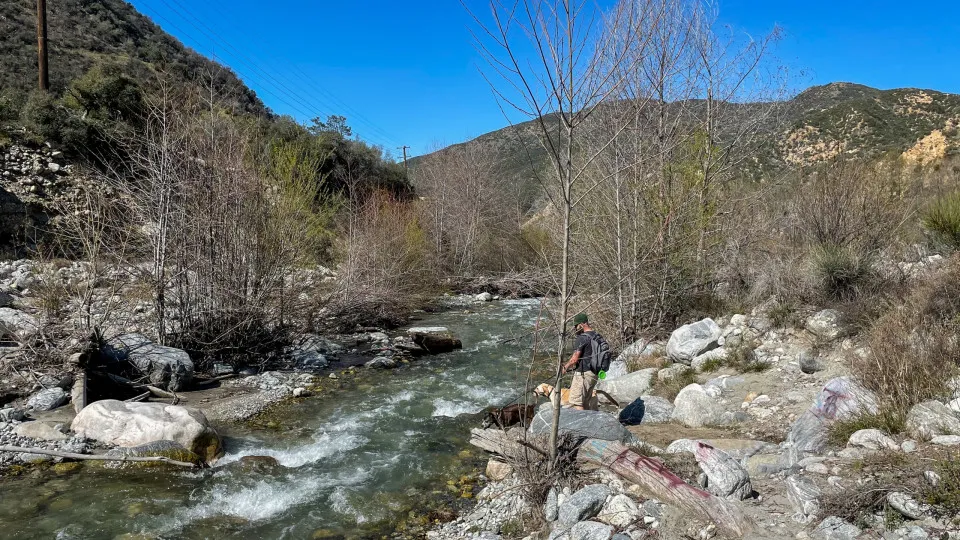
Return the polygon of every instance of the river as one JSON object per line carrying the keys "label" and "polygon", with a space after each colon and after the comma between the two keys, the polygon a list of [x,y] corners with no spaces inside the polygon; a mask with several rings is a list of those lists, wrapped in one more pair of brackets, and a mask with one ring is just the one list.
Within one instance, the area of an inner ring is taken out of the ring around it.
{"label": "river", "polygon": [[[540,310],[537,300],[508,300],[425,315],[416,325],[446,326],[465,343],[462,351],[422,359],[392,372],[361,370],[350,389],[299,401],[284,410],[280,429],[267,431],[224,428],[227,454],[214,468],[202,471],[160,469],[120,470],[86,467],[78,473],[55,477],[50,474],[5,480],[0,485],[0,525],[4,538],[108,539],[113,538],[303,538],[380,536],[413,511],[424,513],[429,506],[453,506],[461,495],[459,486],[447,486],[447,478],[465,473],[479,462],[469,457],[468,431],[484,408],[509,402],[523,386],[531,350],[528,339],[504,344],[502,340],[530,331]],[[242,456],[274,456],[283,467],[261,472],[235,466]]]}

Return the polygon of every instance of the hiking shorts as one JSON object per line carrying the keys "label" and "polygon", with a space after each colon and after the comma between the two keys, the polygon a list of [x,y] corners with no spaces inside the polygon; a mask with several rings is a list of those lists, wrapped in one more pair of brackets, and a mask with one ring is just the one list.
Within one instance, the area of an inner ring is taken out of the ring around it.
{"label": "hiking shorts", "polygon": [[597,410],[596,399],[593,395],[594,390],[598,382],[598,376],[590,371],[581,372],[579,371],[574,374],[570,389],[569,400],[571,406],[581,407],[587,410]]}

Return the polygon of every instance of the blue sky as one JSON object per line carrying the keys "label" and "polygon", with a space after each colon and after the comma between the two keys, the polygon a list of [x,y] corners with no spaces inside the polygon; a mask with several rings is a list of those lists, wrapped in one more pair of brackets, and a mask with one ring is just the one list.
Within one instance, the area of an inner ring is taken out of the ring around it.
{"label": "blue sky", "polygon": [[[305,121],[314,116],[344,115],[359,137],[398,153],[397,146],[410,145],[410,156],[425,153],[434,146],[459,142],[499,128],[507,123],[478,67],[483,65],[470,35],[471,19],[458,0],[399,2],[392,0],[273,0],[131,0],[138,9],[189,46],[232,67],[274,111]],[[881,88],[918,87],[960,93],[960,1],[936,0],[918,4],[889,0],[719,0],[720,19],[740,32],[760,36],[778,24],[786,32],[776,51],[777,58],[789,67],[797,88],[837,81],[851,81]],[[486,0],[466,0],[473,10],[484,12]]]}

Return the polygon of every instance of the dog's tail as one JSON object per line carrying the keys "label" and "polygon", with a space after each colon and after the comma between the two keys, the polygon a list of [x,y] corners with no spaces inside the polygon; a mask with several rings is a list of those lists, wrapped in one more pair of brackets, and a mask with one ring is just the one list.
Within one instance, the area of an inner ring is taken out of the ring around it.
{"label": "dog's tail", "polygon": [[600,390],[595,390],[595,391],[598,395],[602,395],[607,399],[615,406],[619,408],[621,406],[620,405],[617,400],[614,399],[611,395],[604,391]]}

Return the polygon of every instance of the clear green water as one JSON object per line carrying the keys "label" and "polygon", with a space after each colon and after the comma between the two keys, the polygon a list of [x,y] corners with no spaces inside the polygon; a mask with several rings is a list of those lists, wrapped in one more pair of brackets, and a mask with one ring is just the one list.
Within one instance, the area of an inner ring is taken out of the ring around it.
{"label": "clear green water", "polygon": [[[484,408],[512,400],[523,385],[530,354],[527,340],[503,345],[500,340],[530,331],[540,310],[537,300],[505,301],[427,316],[416,324],[446,326],[463,340],[464,350],[418,361],[394,372],[362,372],[354,388],[326,397],[300,401],[283,414],[283,430],[226,433],[227,456],[213,469],[200,472],[161,470],[123,471],[86,468],[78,473],[60,478],[48,474],[0,482],[0,537],[11,538],[109,539],[136,532],[167,538],[311,538],[319,531],[361,537],[384,532],[398,517],[438,499],[436,492],[446,492],[446,479],[464,466],[458,454],[467,447],[468,431]],[[244,456],[274,456],[283,467],[269,472],[254,472],[229,465]]]}

